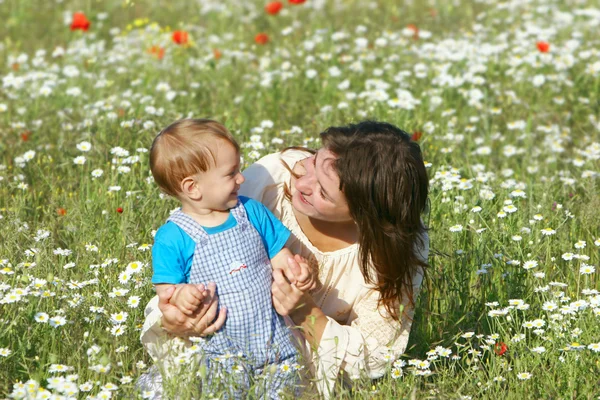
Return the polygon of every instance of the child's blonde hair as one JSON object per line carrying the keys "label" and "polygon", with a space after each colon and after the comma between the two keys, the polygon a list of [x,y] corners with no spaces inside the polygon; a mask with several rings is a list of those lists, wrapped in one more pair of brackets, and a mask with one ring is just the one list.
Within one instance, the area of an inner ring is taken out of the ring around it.
{"label": "child's blonde hair", "polygon": [[171,124],[162,130],[153,141],[150,151],[150,166],[153,177],[160,189],[167,194],[176,197],[180,191],[180,184],[182,180],[201,172],[206,172],[211,166],[215,166],[216,162],[214,151],[217,140],[224,140],[232,145],[239,154],[240,147],[226,127],[216,121],[208,119],[182,119]]}

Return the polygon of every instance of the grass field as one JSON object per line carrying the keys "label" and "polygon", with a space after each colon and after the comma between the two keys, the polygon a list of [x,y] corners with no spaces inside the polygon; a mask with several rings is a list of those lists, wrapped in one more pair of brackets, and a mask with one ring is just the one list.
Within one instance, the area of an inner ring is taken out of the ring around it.
{"label": "grass field", "polygon": [[421,143],[431,180],[431,211],[423,217],[430,228],[431,251],[427,278],[420,296],[407,354],[377,382],[359,381],[353,391],[341,390],[343,398],[420,398],[600,399],[600,194],[600,7],[592,0],[441,1],[307,1],[301,4],[284,3],[281,12],[271,16],[258,1],[6,0],[0,1],[0,219],[0,398],[135,398],[134,382],[151,364],[139,341],[144,305],[154,294],[150,283],[153,234],[177,203],[161,196],[149,173],[147,148],[160,128],[183,116],[210,117],[223,122],[242,144],[244,165],[289,145],[318,146],[318,133],[327,127],[365,119],[385,120],[403,128]]}

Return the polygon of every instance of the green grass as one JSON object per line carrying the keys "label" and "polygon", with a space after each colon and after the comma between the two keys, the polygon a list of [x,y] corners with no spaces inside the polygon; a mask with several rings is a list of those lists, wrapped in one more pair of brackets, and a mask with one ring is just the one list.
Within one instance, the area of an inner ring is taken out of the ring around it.
{"label": "green grass", "polygon": [[[425,360],[438,345],[451,350],[456,358],[430,355],[430,368],[403,366],[403,378],[394,378],[400,369],[390,365],[390,373],[376,382],[358,381],[353,391],[341,390],[343,398],[565,398],[588,399],[600,396],[600,354],[593,345],[600,343],[599,273],[581,274],[584,263],[599,269],[600,45],[594,20],[576,12],[595,7],[592,1],[537,1],[508,9],[500,2],[433,2],[431,7],[418,2],[356,1],[326,2],[323,8],[285,3],[283,15],[266,16],[261,2],[117,1],[63,1],[5,0],[0,6],[0,75],[0,261],[0,397],[10,396],[17,382],[34,380],[48,388],[47,377],[77,374],[76,383],[91,382],[91,392],[80,392],[77,397],[97,396],[107,382],[119,386],[113,397],[134,397],[133,381],[151,364],[138,339],[146,301],[152,296],[150,252],[137,249],[143,244],[152,244],[152,231],[159,227],[177,203],[161,197],[150,177],[146,150],[159,128],[182,116],[211,117],[224,122],[243,144],[256,134],[264,149],[243,148],[245,163],[289,145],[319,145],[314,140],[324,128],[369,118],[388,121],[410,132],[424,131],[420,143],[429,166],[431,210],[424,218],[431,230],[430,268],[420,296],[405,360]],[[421,101],[411,109],[392,107],[387,101],[369,100],[376,85],[393,101],[400,87]],[[71,31],[63,15],[83,10],[92,23],[88,32]],[[147,264],[141,273],[120,284],[118,276],[134,261]],[[113,336],[110,315],[127,311],[124,334]],[[34,319],[41,312],[66,318],[67,324],[56,328]],[[176,46],[169,34],[178,28],[190,32],[190,46]],[[525,311],[512,305],[506,316],[490,317],[487,312],[508,307],[515,298],[529,305]],[[524,322],[544,319],[544,332],[523,327]],[[254,35],[265,31],[271,39],[264,47],[254,43]],[[402,32],[410,23],[420,28],[418,40]],[[71,367],[67,373],[49,373],[52,363]],[[146,51],[154,45],[165,48],[162,60]],[[541,54],[535,44],[543,40],[550,43],[550,53]],[[224,11],[201,12],[206,4],[222,4]],[[510,199],[518,210],[498,216]],[[509,348],[501,357],[493,351],[499,341]],[[89,153],[76,149],[83,140],[93,144]],[[129,296],[140,296],[137,309],[127,306]],[[94,372],[89,366],[109,364],[107,373]],[[252,131],[265,120],[273,121],[273,128]],[[357,49],[356,38],[368,38],[368,47]],[[33,150],[36,156],[23,163],[17,158]],[[129,155],[110,154],[116,146],[129,151]],[[124,296],[110,296],[118,287],[129,290]],[[549,312],[542,307],[552,301],[560,308]],[[74,158],[85,155],[85,165],[75,165]],[[522,268],[528,260],[538,262],[534,269]],[[72,250],[70,255],[54,254],[57,248]],[[48,231],[48,237],[35,239],[39,230]],[[531,372],[531,379],[518,379],[521,372]],[[57,45],[67,52],[53,58]],[[549,237],[541,232],[545,227],[556,231]],[[312,80],[306,77],[310,68],[318,73]],[[42,87],[52,87],[47,96],[39,94]],[[302,127],[302,133],[288,133],[293,126]],[[339,67],[341,75],[330,74],[330,67]],[[90,174],[97,168],[104,172],[99,178]],[[590,257],[568,259],[567,253]],[[577,241],[586,241],[585,248],[575,248]],[[485,189],[496,196],[485,200]]]}

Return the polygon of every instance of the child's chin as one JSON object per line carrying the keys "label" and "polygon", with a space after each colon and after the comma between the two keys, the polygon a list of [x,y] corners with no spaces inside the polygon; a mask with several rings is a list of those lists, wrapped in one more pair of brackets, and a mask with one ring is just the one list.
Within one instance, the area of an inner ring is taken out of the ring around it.
{"label": "child's chin", "polygon": [[238,199],[236,195],[235,199],[228,201],[227,205],[228,207],[226,208],[232,208],[236,206],[238,202]]}

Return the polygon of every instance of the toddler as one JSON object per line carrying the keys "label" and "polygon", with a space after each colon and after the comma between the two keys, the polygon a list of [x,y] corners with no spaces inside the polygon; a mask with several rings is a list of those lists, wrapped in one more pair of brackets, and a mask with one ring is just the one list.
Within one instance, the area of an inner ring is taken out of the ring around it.
{"label": "toddler", "polygon": [[[159,133],[153,142],[150,153],[150,165],[155,181],[163,192],[178,199],[181,205],[157,231],[152,251],[153,283],[158,294],[177,284],[170,302],[187,315],[193,314],[202,303],[203,294],[195,284],[216,282],[220,307],[227,307],[227,318],[223,327],[217,333],[198,343],[201,348],[201,365],[207,372],[202,382],[211,386],[225,375],[236,380],[238,388],[228,394],[239,398],[256,376],[270,370],[268,384],[256,394],[260,397],[278,398],[280,391],[297,383],[297,374],[290,371],[290,365],[296,364],[298,355],[290,333],[281,316],[273,309],[271,297],[272,268],[288,269],[288,258],[293,256],[284,246],[291,232],[261,203],[245,197],[238,197],[238,190],[245,179],[240,172],[240,157],[239,146],[226,128],[218,122],[205,119],[183,119],[170,125]],[[295,283],[302,290],[308,290],[315,285],[306,263],[301,263],[303,280]]]}

